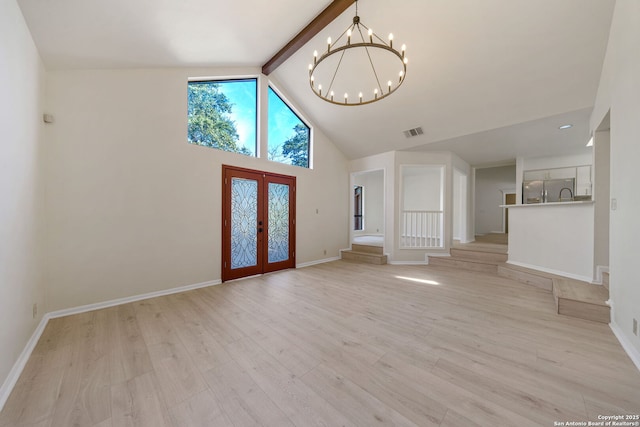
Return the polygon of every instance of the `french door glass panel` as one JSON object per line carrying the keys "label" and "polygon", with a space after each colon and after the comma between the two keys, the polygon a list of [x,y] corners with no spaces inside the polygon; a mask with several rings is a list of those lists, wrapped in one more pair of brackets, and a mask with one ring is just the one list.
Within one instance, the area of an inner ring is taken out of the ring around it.
{"label": "french door glass panel", "polygon": [[231,181],[231,268],[234,269],[255,266],[258,264],[258,240],[256,230],[256,225],[258,221],[258,182],[254,180],[233,177]]}
{"label": "french door glass panel", "polygon": [[289,185],[278,183],[268,182],[268,262],[271,263],[285,261],[289,258]]}

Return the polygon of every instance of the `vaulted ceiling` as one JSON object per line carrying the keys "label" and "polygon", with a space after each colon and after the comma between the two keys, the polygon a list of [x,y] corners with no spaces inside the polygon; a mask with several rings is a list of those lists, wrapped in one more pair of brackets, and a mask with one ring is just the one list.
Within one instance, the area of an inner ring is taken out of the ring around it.
{"label": "vaulted ceiling", "polygon": [[[473,165],[506,161],[518,155],[541,156],[581,152],[588,138],[588,116],[595,99],[615,0],[359,0],[359,13],[364,23],[383,36],[393,31],[397,44],[406,43],[409,62],[405,83],[393,96],[373,104],[357,107],[334,106],[319,99],[309,90],[307,69],[313,50],[324,48],[327,36],[337,37],[350,23],[356,10],[352,6],[270,75],[323,133],[327,134],[350,159],[392,150],[452,150]],[[106,3],[81,0],[18,0],[47,69],[105,68],[261,66],[331,2],[324,0],[282,0],[233,2],[216,0],[112,0]],[[407,139],[402,131],[421,126],[425,135]],[[575,127],[561,132],[558,125],[570,122]]]}

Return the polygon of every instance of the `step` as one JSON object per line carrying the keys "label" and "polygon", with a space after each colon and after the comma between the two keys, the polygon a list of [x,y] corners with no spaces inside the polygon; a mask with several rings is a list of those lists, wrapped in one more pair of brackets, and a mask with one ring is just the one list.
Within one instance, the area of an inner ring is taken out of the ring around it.
{"label": "step", "polygon": [[502,251],[486,250],[471,249],[461,248],[451,248],[450,253],[452,257],[474,261],[478,261],[490,263],[503,263],[507,261],[508,257],[507,253]]}
{"label": "step", "polygon": [[375,254],[364,252],[360,252],[352,250],[346,250],[341,252],[341,258],[344,260],[356,261],[358,262],[371,264],[382,265],[387,264],[387,256],[380,254]]}
{"label": "step", "polygon": [[553,288],[553,279],[550,274],[531,269],[510,264],[503,263],[497,265],[497,272],[498,276],[505,277],[519,282],[525,284],[546,290],[551,292]]}
{"label": "step", "polygon": [[604,323],[610,323],[610,307],[605,303],[609,298],[609,292],[604,286],[591,284],[584,282],[567,278],[553,278],[553,293],[556,300],[558,314],[599,322]]}
{"label": "step", "polygon": [[441,266],[480,272],[495,274],[497,273],[497,267],[496,263],[479,261],[480,260],[472,260],[450,256],[449,257],[428,256],[430,266]]}
{"label": "step", "polygon": [[602,272],[602,284],[605,288],[605,289],[609,290],[609,281],[610,277],[609,276],[609,272]]}
{"label": "step", "polygon": [[383,255],[383,247],[379,246],[369,245],[356,244],[352,244],[352,250],[356,252],[364,253],[368,253],[380,255]]}

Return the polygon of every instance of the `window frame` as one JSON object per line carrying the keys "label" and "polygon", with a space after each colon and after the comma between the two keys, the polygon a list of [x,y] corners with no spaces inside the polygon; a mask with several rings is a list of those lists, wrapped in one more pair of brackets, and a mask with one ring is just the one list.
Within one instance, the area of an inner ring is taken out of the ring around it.
{"label": "window frame", "polygon": [[[264,158],[269,161],[285,165],[296,167],[301,167],[305,169],[313,169],[313,149],[314,129],[309,120],[306,119],[300,112],[282,93],[274,82],[269,80],[267,83],[265,106],[266,106],[266,133],[265,131],[266,139],[266,146],[265,144],[266,152]],[[307,167],[299,166],[268,159],[269,141],[269,89],[273,90],[274,93],[289,109],[309,130],[308,153],[308,163]]]}

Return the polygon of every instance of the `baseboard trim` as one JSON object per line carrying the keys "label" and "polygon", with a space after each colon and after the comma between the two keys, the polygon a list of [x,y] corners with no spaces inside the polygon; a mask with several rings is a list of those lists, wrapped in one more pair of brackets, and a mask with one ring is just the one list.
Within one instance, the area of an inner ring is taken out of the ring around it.
{"label": "baseboard trim", "polygon": [[25,366],[41,336],[48,322],[49,318],[48,314],[45,314],[42,318],[20,355],[14,364],[3,384],[0,388],[0,412],[1,412],[21,374]]}
{"label": "baseboard trim", "polygon": [[557,270],[547,268],[529,264],[516,261],[509,260],[505,263],[530,269],[548,273],[573,279],[586,282],[591,283],[593,279],[592,277],[584,276],[579,275]]}
{"label": "baseboard trim", "polygon": [[191,285],[184,286],[127,297],[110,300],[103,302],[85,305],[56,311],[48,313],[50,318],[57,318],[111,307],[129,303],[173,294],[221,284],[221,280],[214,280]]}
{"label": "baseboard trim", "polygon": [[640,352],[628,341],[626,337],[623,333],[621,328],[616,323],[612,321],[609,325],[614,334],[627,354],[635,365],[638,370],[640,370]]}
{"label": "baseboard trim", "polygon": [[609,273],[609,267],[607,266],[597,265],[596,268],[596,277],[594,282],[592,283],[595,284],[602,285],[603,283],[603,273]]}
{"label": "baseboard trim", "polygon": [[428,265],[428,262],[426,261],[388,261],[388,264],[393,265]]}
{"label": "baseboard trim", "polygon": [[[329,257],[331,258],[322,259],[308,262],[304,263],[296,264],[296,268],[303,268],[315,265],[331,262],[335,261],[340,260],[340,257]],[[341,249],[340,251],[346,250],[350,250],[348,249]]]}
{"label": "baseboard trim", "polygon": [[26,364],[41,336],[49,320],[55,318],[92,311],[115,306],[147,299],[203,288],[220,284],[222,280],[215,280],[148,293],[91,304],[50,312],[45,314],[25,346],[22,352],[16,361],[9,374],[0,388],[0,410],[1,412],[21,374]]}

